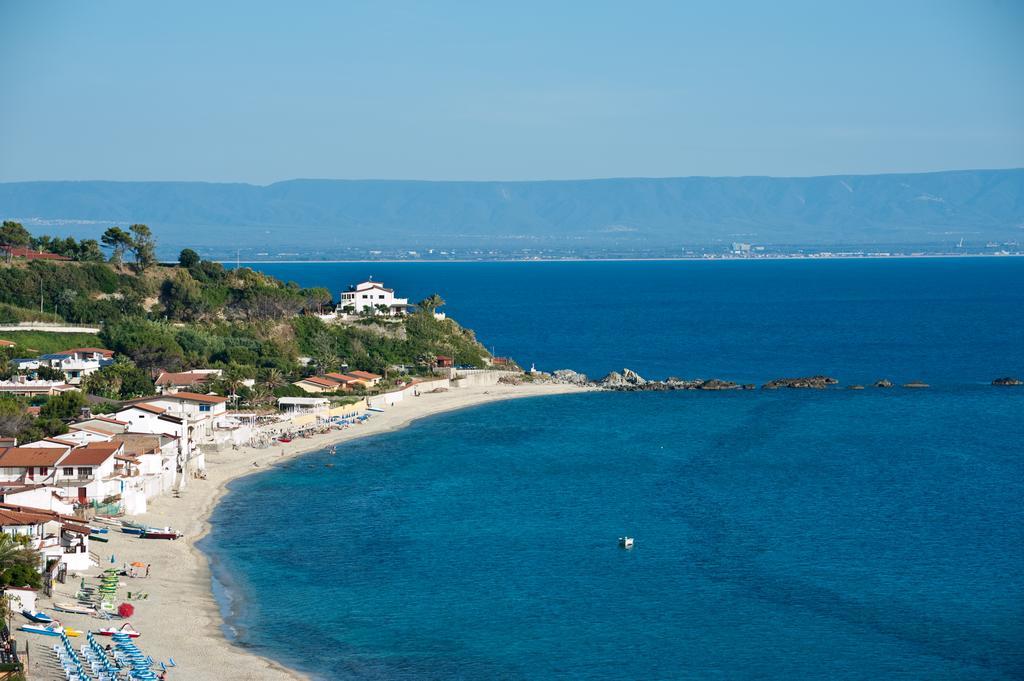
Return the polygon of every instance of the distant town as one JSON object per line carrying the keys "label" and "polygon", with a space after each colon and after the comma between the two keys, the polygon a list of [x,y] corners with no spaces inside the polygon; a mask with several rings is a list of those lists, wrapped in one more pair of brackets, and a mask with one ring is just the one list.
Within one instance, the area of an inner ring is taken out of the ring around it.
{"label": "distant town", "polygon": [[638,247],[634,245],[578,248],[569,248],[560,246],[520,248],[462,247],[314,248],[244,248],[228,252],[220,248],[196,249],[206,258],[220,261],[227,265],[234,263],[308,261],[481,261],[635,260],[643,259],[690,260],[866,258],[1024,256],[1024,244],[1018,241],[1002,241],[972,242],[961,240],[949,243],[846,245],[784,245],[737,241],[721,245],[666,247],[662,246]]}

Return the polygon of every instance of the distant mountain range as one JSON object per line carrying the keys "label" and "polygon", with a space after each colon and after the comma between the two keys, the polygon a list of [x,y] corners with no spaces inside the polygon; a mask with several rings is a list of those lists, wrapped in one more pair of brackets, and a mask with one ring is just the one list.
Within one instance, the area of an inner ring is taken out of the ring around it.
{"label": "distant mountain range", "polygon": [[770,244],[947,243],[964,237],[969,240],[1024,240],[1024,169],[796,178],[746,177],[494,182],[351,180],[291,180],[265,186],[190,182],[109,182],[105,181],[0,183],[0,218],[24,220],[33,231],[93,236],[110,224],[146,223],[155,229],[165,248],[193,245],[214,248],[340,247],[509,246],[533,244],[560,247],[708,245],[736,241]]}

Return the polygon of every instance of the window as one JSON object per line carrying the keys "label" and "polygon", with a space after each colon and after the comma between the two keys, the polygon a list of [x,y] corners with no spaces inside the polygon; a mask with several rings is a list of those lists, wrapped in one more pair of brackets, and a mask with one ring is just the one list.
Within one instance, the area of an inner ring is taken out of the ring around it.
{"label": "window", "polygon": [[202,412],[210,412],[211,410],[211,406],[206,404],[203,404],[199,406],[199,411]]}
{"label": "window", "polygon": [[86,478],[92,476],[93,469],[90,467],[80,467],[77,469],[79,478]]}
{"label": "window", "polygon": [[48,473],[48,467],[42,466],[44,467],[40,467],[40,474],[43,475],[47,475]]}
{"label": "window", "polygon": [[381,294],[377,297],[380,299],[384,299],[385,297],[385,295],[383,294]]}
{"label": "window", "polygon": [[62,470],[62,475],[70,477],[74,476],[75,470],[73,467],[64,467]]}

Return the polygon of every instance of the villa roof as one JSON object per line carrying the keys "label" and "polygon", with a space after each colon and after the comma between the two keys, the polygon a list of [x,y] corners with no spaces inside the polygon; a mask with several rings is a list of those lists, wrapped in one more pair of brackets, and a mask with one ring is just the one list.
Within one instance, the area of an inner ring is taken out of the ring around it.
{"label": "villa roof", "polygon": [[370,379],[370,380],[383,378],[382,376],[370,372],[360,371],[350,371],[349,375],[362,379]]}
{"label": "villa roof", "polygon": [[301,379],[296,382],[306,382],[317,386],[330,388],[336,386],[339,382],[319,376],[313,376]]}
{"label": "villa roof", "polygon": [[131,457],[133,461],[138,461],[133,458],[136,456],[158,452],[165,442],[164,437],[168,441],[176,439],[174,436],[167,436],[156,434],[132,433],[124,433],[114,436],[114,441],[124,445],[124,454],[117,458]]}
{"label": "villa roof", "polygon": [[110,442],[108,443],[93,443],[73,450],[61,463],[63,465],[72,466],[76,465],[87,466],[97,466],[102,464],[115,454],[123,445],[119,442]]}
{"label": "villa roof", "polygon": [[13,526],[36,525],[45,523],[53,519],[46,516],[37,514],[3,508],[0,508],[0,526]]}
{"label": "villa roof", "polygon": [[162,414],[166,412],[165,408],[150,404],[145,402],[140,402],[142,403],[130,404],[126,408],[136,408],[156,414]]}
{"label": "villa roof", "polygon": [[71,442],[63,440],[53,437],[43,438],[43,441],[54,443],[69,447],[77,447],[79,443],[71,441]]}
{"label": "villa roof", "polygon": [[227,402],[229,398],[216,395],[210,395],[179,391],[177,393],[146,398],[146,400],[175,400],[186,401],[210,404],[218,404]]}
{"label": "villa roof", "polygon": [[215,374],[204,372],[187,371],[185,372],[162,372],[154,383],[159,386],[187,386],[200,383],[205,383],[209,382],[214,378]]}
{"label": "villa roof", "polygon": [[102,355],[105,357],[111,357],[114,355],[114,351],[105,348],[87,347],[83,347],[81,348],[74,348],[61,351],[59,354],[93,353],[97,353]]}
{"label": "villa roof", "polygon": [[0,452],[0,467],[24,468],[41,466],[46,467],[52,467],[67,454],[66,450],[52,447],[9,447]]}
{"label": "villa roof", "polygon": [[67,516],[51,510],[6,503],[0,503],[0,510],[22,512],[45,517],[49,519],[54,520],[81,522],[81,519],[73,516]]}
{"label": "villa roof", "polygon": [[17,345],[15,342],[3,339],[0,339],[0,347],[14,347]]}
{"label": "villa roof", "polygon": [[0,250],[10,253],[12,257],[23,257],[30,260],[40,259],[47,260],[70,261],[70,257],[60,255],[52,253],[39,251],[29,248],[12,246],[7,244],[0,244]]}

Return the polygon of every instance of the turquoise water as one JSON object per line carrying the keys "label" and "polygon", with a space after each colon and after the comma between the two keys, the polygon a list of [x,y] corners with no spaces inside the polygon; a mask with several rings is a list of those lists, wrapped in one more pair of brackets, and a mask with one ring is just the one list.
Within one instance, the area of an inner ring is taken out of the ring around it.
{"label": "turquoise water", "polygon": [[[723,309],[704,325],[678,313],[649,310],[641,329],[588,344],[587,363],[636,336],[666,337],[642,371],[707,376],[669,368],[714,357],[714,348],[749,348],[738,377],[764,380],[790,367],[832,367],[843,380],[930,378],[932,390],[589,394],[506,402],[425,419],[397,432],[343,445],[336,457],[320,451],[235,483],[215,513],[212,535],[205,541],[240,644],[324,679],[786,679],[801,678],[1024,679],[1024,390],[988,387],[993,376],[1022,372],[1020,265],[961,273],[942,261],[922,270],[916,261],[866,280],[864,270],[789,269],[773,277],[740,269],[738,286],[800,325],[774,325],[757,305],[738,309],[721,271],[651,273],[672,280],[697,277],[694,288],[721,291]],[[571,365],[576,339],[560,345],[549,340],[545,349]],[[569,291],[558,310],[593,298],[594,290]],[[583,277],[592,287],[623,272],[614,268]],[[615,540],[625,532],[637,538],[634,551],[620,550]],[[582,276],[570,267],[560,275],[565,282]],[[769,323],[758,336],[750,319]]]}

